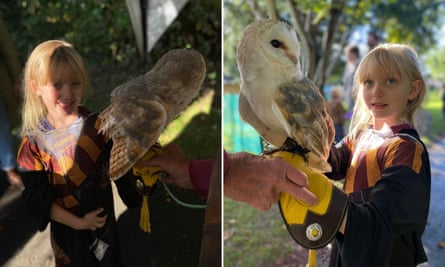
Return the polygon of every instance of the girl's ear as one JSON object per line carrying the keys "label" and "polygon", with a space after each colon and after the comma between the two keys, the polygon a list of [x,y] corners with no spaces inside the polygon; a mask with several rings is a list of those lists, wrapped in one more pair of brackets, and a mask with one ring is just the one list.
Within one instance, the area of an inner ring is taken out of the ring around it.
{"label": "girl's ear", "polygon": [[408,96],[408,99],[411,100],[415,99],[424,87],[424,82],[421,80],[416,80],[412,82],[412,86]]}
{"label": "girl's ear", "polygon": [[30,88],[32,92],[33,92],[37,95],[40,96],[40,92],[39,87],[37,81],[33,80],[31,80],[30,84],[31,88]]}

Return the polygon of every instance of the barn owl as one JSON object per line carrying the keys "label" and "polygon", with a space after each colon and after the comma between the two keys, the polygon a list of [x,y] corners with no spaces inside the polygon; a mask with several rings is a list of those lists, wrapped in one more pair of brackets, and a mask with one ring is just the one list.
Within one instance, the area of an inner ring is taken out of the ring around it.
{"label": "barn owl", "polygon": [[299,60],[300,52],[299,43],[295,31],[287,23],[269,19],[262,19],[251,23],[246,29],[237,47],[237,62],[241,80],[239,100],[239,112],[242,119],[248,123],[269,143],[277,148],[282,147],[286,140],[290,139],[296,142],[302,148],[311,167],[324,172],[330,171],[330,166],[327,162],[329,147],[326,102],[314,83],[303,75]]}
{"label": "barn owl", "polygon": [[176,117],[192,100],[196,95],[205,77],[206,67],[203,56],[197,51],[185,49],[177,49],[166,52],[150,71],[143,75],[135,78],[117,87],[112,91],[110,104],[99,114],[100,126],[99,131],[110,137],[114,141],[110,157],[110,179],[116,180],[126,173],[158,140],[162,132],[170,121]]}

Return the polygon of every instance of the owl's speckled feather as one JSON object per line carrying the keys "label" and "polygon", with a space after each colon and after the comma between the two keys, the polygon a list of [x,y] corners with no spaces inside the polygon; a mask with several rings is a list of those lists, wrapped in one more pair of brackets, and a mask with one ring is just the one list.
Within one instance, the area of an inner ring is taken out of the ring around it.
{"label": "owl's speckled feather", "polygon": [[237,49],[237,61],[241,80],[239,102],[239,111],[242,119],[251,125],[265,140],[276,148],[280,148],[288,137],[310,152],[305,155],[312,168],[325,172],[330,171],[330,166],[327,162],[329,147],[327,118],[328,114],[325,101],[316,85],[303,75],[299,61],[300,52],[299,43],[294,30],[286,23],[268,19],[262,19],[251,23],[246,29]]}
{"label": "owl's speckled feather", "polygon": [[187,107],[198,92],[205,77],[206,67],[203,56],[197,51],[185,49],[175,49],[166,53],[149,72],[115,88],[111,94],[111,104],[98,115],[101,122],[100,131],[110,137],[113,141],[110,159],[110,179],[116,180],[129,171],[132,166],[143,157],[143,156],[159,138],[166,126],[183,110]]}

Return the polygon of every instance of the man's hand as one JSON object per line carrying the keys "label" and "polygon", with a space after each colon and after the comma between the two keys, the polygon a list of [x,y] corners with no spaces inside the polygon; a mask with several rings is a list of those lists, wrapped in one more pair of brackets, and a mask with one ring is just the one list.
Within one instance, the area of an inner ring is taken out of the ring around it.
{"label": "man's hand", "polygon": [[308,181],[306,175],[302,172],[293,168],[283,160],[279,158],[269,158],[250,154],[243,152],[228,154],[228,158],[224,164],[224,194],[229,197],[235,200],[245,202],[260,210],[266,210],[270,208],[272,204],[279,201],[280,192],[286,192],[294,197],[312,205],[316,204],[318,200],[315,195],[308,190]]}
{"label": "man's hand", "polygon": [[168,174],[168,177],[163,178],[163,182],[172,183],[179,187],[187,189],[193,189],[192,183],[190,179],[189,166],[190,160],[187,159],[180,147],[176,144],[168,144],[162,148],[162,153],[154,155],[150,160],[146,161],[142,160],[135,165],[140,167],[145,166],[158,166]]}

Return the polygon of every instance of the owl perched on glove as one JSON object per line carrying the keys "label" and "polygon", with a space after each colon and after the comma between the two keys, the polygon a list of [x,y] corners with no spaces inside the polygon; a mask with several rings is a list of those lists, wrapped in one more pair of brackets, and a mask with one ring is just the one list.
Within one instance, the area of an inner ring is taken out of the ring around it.
{"label": "owl perched on glove", "polygon": [[237,61],[241,79],[239,101],[239,111],[242,119],[248,123],[269,143],[278,149],[290,139],[294,141],[302,148],[310,166],[323,172],[327,172],[331,170],[330,166],[327,162],[329,150],[329,131],[327,122],[328,116],[325,100],[314,83],[303,75],[299,59],[300,53],[299,42],[295,32],[290,25],[279,21],[268,19],[262,19],[251,23],[246,29],[237,48]]}
{"label": "owl perched on glove", "polygon": [[114,180],[119,178],[131,169],[133,165],[141,159],[144,155],[158,140],[163,130],[192,100],[200,89],[206,73],[206,66],[203,56],[197,51],[185,49],[176,49],[166,53],[149,72],[115,88],[111,94],[111,104],[98,115],[101,123],[100,130],[114,141],[110,157],[110,178]]}

